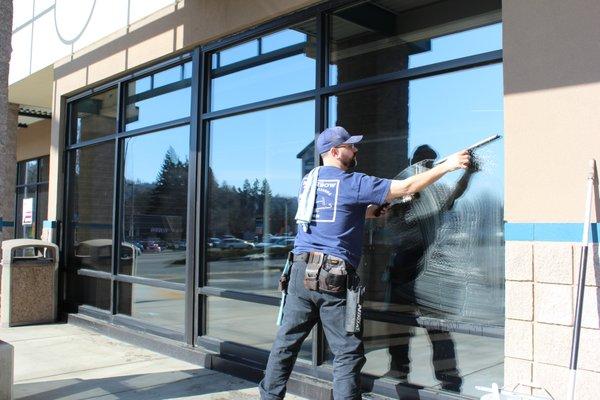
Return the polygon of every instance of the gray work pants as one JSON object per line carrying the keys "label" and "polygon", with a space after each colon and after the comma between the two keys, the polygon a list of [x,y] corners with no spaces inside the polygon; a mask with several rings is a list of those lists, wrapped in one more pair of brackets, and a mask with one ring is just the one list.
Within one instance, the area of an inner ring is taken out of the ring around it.
{"label": "gray work pants", "polygon": [[279,400],[284,398],[286,391],[286,383],[290,375],[302,343],[318,320],[321,320],[330,349],[334,356],[333,367],[333,392],[335,400],[350,400],[361,399],[360,382],[360,372],[365,362],[364,351],[361,334],[346,333],[344,325],[346,294],[334,295],[304,289],[303,280],[306,267],[306,262],[294,262],[291,268],[290,279],[282,324],[279,329],[268,360],[264,378],[259,385],[262,400]]}

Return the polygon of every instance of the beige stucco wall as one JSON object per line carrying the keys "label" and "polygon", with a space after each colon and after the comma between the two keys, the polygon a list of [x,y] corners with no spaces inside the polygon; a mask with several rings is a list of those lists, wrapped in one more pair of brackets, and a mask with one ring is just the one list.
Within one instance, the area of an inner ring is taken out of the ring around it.
{"label": "beige stucco wall", "polygon": [[153,63],[160,59],[231,34],[236,33],[283,15],[316,3],[316,0],[256,0],[252,1],[238,0],[186,0],[165,8],[115,33],[77,53],[71,58],[59,61],[55,65],[55,71],[50,167],[50,188],[54,189],[49,193],[49,219],[55,219],[59,213],[57,207],[60,203],[58,196],[62,189],[61,151],[64,147],[64,137],[65,121],[61,116],[64,110],[64,96],[112,78],[129,70],[144,65]]}
{"label": "beige stucco wall", "polygon": [[585,202],[585,179],[589,158],[600,158],[600,23],[600,3],[596,0],[550,0],[538,1],[504,0],[503,4],[505,108],[505,219],[510,222],[582,222]]}
{"label": "beige stucco wall", "polygon": [[18,128],[16,150],[16,159],[19,161],[45,156],[50,153],[50,145],[51,123],[51,119],[47,119],[28,125],[28,128]]}
{"label": "beige stucco wall", "polygon": [[[506,243],[506,303],[504,385],[512,387],[519,383],[533,383],[548,390],[555,400],[567,400],[570,360],[580,260],[579,246],[571,243],[545,242],[513,242]],[[585,284],[575,398],[579,400],[596,400],[600,391],[600,360],[597,356],[597,350],[600,345],[600,278],[599,247],[595,245],[591,248],[586,267]]]}
{"label": "beige stucco wall", "polygon": [[[598,39],[600,35],[600,2],[593,0],[548,0],[540,1],[504,0],[503,4],[505,108],[505,220],[511,223],[520,222],[582,222],[584,214],[586,183],[589,159],[600,157],[600,48]],[[508,241],[506,245],[506,280],[505,385],[531,381],[545,388],[558,400],[567,398],[570,354],[579,268],[579,246],[571,243],[530,242]],[[599,319],[600,313],[600,266],[597,244],[588,259],[575,399],[597,399],[600,388],[600,363],[595,355],[600,341]]]}

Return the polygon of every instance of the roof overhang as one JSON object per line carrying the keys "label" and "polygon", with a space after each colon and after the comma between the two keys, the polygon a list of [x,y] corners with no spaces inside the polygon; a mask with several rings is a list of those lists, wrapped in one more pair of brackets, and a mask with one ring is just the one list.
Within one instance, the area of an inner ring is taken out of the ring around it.
{"label": "roof overhang", "polygon": [[54,70],[52,65],[47,67],[30,75],[23,79],[14,83],[9,86],[9,102],[24,105],[39,107],[45,109],[52,110]]}

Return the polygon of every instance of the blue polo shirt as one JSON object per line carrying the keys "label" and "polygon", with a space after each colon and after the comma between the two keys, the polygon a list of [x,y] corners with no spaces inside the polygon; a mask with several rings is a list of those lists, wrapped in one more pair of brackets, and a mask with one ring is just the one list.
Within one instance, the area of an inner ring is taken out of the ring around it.
{"label": "blue polo shirt", "polygon": [[[297,254],[305,252],[318,251],[339,257],[356,268],[359,264],[362,253],[363,230],[367,205],[373,204],[383,204],[390,188],[391,181],[366,175],[362,173],[347,172],[333,166],[322,166],[319,171],[315,203],[312,219],[307,233],[299,227],[293,252]],[[302,181],[299,197],[306,188],[306,175]]]}

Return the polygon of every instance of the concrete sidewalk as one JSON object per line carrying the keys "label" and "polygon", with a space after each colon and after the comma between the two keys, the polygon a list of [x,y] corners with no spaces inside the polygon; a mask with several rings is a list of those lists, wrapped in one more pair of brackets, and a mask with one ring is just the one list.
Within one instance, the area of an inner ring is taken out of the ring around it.
{"label": "concrete sidewalk", "polygon": [[[85,329],[68,324],[54,324],[9,328],[0,328],[0,338],[14,346],[15,358],[15,370],[14,399],[40,400],[63,399],[93,399],[98,400],[121,399],[194,399],[217,400],[224,399],[247,400],[259,398],[255,383],[210,370],[122,342]],[[302,400],[299,396],[287,395],[286,399]]]}

